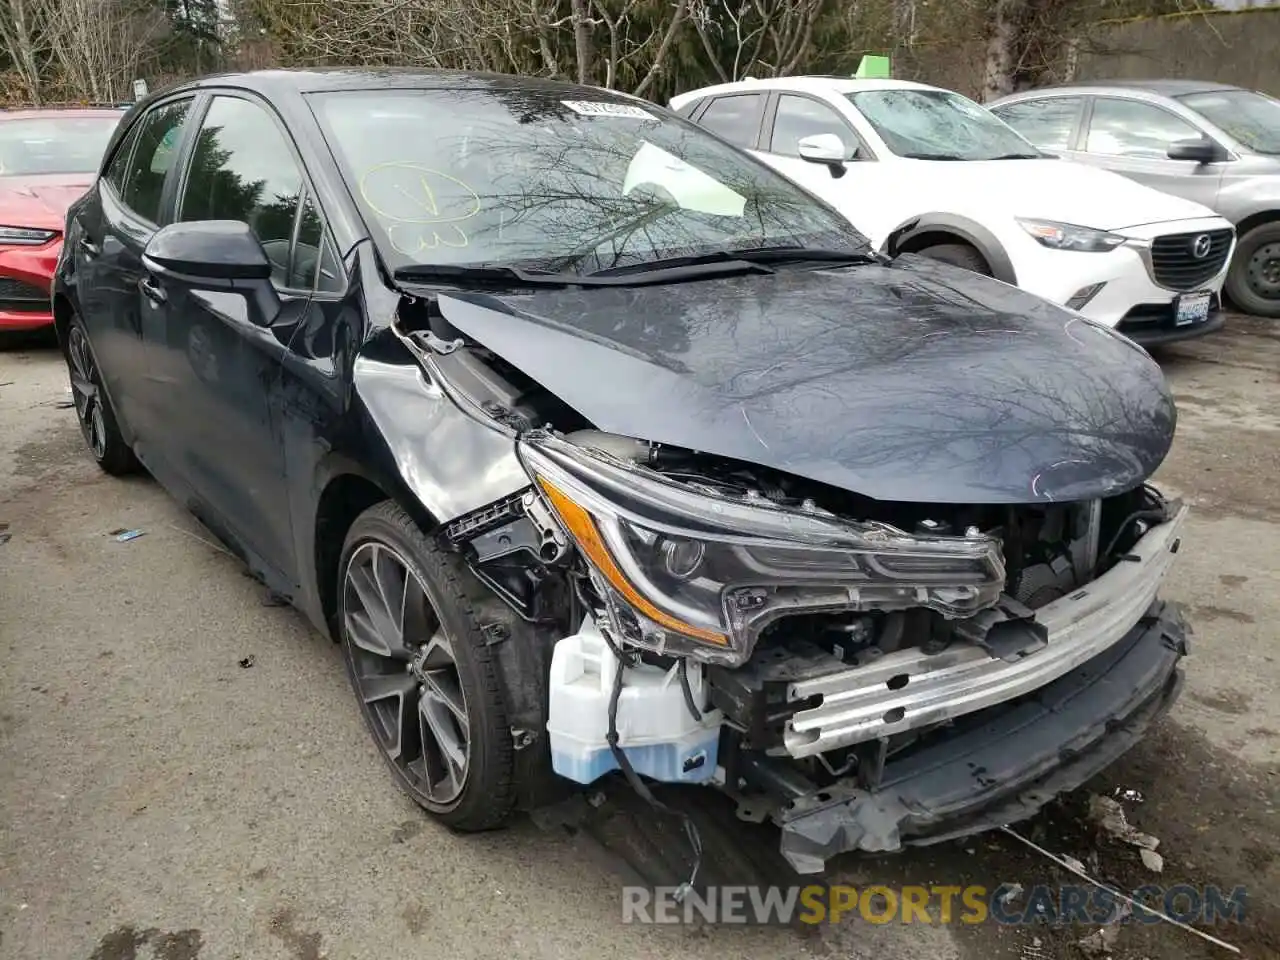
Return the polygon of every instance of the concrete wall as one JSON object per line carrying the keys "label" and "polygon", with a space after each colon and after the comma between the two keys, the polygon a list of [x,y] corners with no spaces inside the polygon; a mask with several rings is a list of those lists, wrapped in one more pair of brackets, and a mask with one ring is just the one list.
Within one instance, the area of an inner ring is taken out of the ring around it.
{"label": "concrete wall", "polygon": [[[1080,55],[1074,79],[1080,80],[1166,78],[1182,78],[1231,83],[1280,96],[1280,5],[1268,9],[1133,22],[1106,28],[1092,39],[1106,53]],[[985,49],[977,37],[965,40],[931,40],[899,55],[894,65],[895,76],[920,80],[981,98]]]}
{"label": "concrete wall", "polygon": [[1099,56],[1082,56],[1078,68],[1077,79],[1136,79],[1156,77],[1197,79],[1235,84],[1280,96],[1280,8],[1263,11],[1129,23],[1111,29],[1104,41],[1114,52]]}

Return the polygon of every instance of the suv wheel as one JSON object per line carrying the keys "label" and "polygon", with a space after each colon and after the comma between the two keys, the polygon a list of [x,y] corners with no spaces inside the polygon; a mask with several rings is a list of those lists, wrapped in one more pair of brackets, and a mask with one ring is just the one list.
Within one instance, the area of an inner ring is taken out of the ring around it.
{"label": "suv wheel", "polygon": [[954,265],[985,276],[992,276],[992,271],[981,253],[973,247],[963,243],[954,244],[937,244],[923,248],[917,252],[927,257]]}
{"label": "suv wheel", "polygon": [[1246,233],[1238,242],[1225,285],[1229,297],[1239,309],[1250,314],[1270,318],[1280,318],[1280,222],[1269,222],[1254,228]]}
{"label": "suv wheel", "polygon": [[340,563],[338,624],[348,672],[360,708],[374,740],[400,786],[416,802],[452,828],[476,832],[501,825],[513,806],[513,746],[497,669],[467,593],[473,579],[460,560],[425,537],[415,522],[396,504],[387,500],[368,509],[357,518],[347,535]]}

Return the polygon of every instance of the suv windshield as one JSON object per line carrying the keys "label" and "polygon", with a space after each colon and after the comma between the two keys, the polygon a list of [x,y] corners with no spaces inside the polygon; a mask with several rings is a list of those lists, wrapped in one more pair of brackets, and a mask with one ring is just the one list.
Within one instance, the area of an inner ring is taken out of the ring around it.
{"label": "suv windshield", "polygon": [[1047,156],[984,107],[956,93],[938,90],[888,89],[851,92],[847,97],[878,133],[889,149],[900,156],[927,159],[976,161],[1002,159],[1038,158]]}
{"label": "suv windshield", "polygon": [[89,174],[96,173],[109,140],[118,123],[118,117],[69,116],[65,117],[42,117],[7,120],[0,119],[0,176],[55,174]]}
{"label": "suv windshield", "polygon": [[648,106],[600,94],[592,101],[572,100],[557,92],[519,90],[497,84],[480,87],[313,94],[312,105],[378,245],[393,270],[423,265],[504,265],[583,273],[671,258],[779,246],[865,250],[866,240],[843,218],[771,170],[689,122],[660,115]]}
{"label": "suv windshield", "polygon": [[1244,90],[1229,90],[1188,94],[1177,98],[1189,108],[1201,114],[1218,127],[1254,151],[1267,154],[1280,154],[1280,101],[1256,92]]}

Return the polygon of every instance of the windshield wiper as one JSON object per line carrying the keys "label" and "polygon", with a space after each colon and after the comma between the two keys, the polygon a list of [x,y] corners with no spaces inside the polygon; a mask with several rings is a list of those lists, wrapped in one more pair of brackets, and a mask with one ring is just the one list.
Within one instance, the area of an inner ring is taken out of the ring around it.
{"label": "windshield wiper", "polygon": [[1009,154],[998,155],[986,159],[995,160],[1009,160],[1038,159],[1045,158],[1046,154],[1026,153],[1007,153]]}
{"label": "windshield wiper", "polygon": [[775,273],[772,264],[814,262],[850,264],[880,262],[882,258],[869,250],[839,250],[789,245],[718,251],[699,255],[666,258],[618,267],[607,268],[584,274],[530,270],[510,265],[415,265],[396,269],[392,275],[395,280],[408,283],[488,284],[502,286],[631,286],[679,282],[693,279],[747,273]]}
{"label": "windshield wiper", "polygon": [[671,283],[697,278],[745,273],[773,273],[772,267],[734,257],[731,253],[717,253],[705,258],[677,258],[588,273],[544,272],[503,265],[482,266],[424,265],[400,268],[394,271],[393,279],[409,283],[485,284],[502,287],[537,286],[565,287],[570,286],[600,287],[611,286],[619,287]]}
{"label": "windshield wiper", "polygon": [[393,272],[393,278],[398,281],[425,283],[439,282],[450,283],[491,283],[505,285],[544,285],[561,286],[581,282],[582,278],[575,275],[527,270],[519,267],[500,265],[457,265],[445,264],[429,265],[425,264],[399,268]]}
{"label": "windshield wiper", "polygon": [[909,152],[900,155],[906,158],[939,161],[962,161],[968,159],[959,155],[944,153]]}
{"label": "windshield wiper", "polygon": [[772,273],[774,264],[807,262],[856,263],[879,262],[879,258],[869,250],[839,250],[823,248],[811,248],[795,245],[781,245],[752,248],[723,250],[705,254],[666,258],[618,267],[607,268],[587,274],[588,278],[624,277],[676,271],[693,276],[730,271],[746,271],[753,268],[755,272]]}

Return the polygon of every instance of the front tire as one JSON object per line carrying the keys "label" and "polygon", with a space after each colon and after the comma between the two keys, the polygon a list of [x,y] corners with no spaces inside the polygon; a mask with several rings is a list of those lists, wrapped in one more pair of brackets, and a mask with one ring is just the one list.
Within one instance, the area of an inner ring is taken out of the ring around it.
{"label": "front tire", "polygon": [[66,357],[77,419],[86,444],[98,465],[106,473],[119,476],[138,472],[140,465],[132,450],[121,433],[116,416],[103,387],[101,375],[84,326],[79,316],[73,316],[69,326]]}
{"label": "front tire", "polygon": [[1228,296],[1239,309],[1252,315],[1269,318],[1280,318],[1280,222],[1269,222],[1256,227],[1246,233],[1238,242],[1225,285]]}
{"label": "front tire", "polygon": [[936,244],[917,251],[923,256],[951,264],[987,277],[994,275],[985,259],[976,248],[963,243]]}
{"label": "front tire", "polygon": [[427,539],[414,521],[396,503],[387,501],[369,508],[356,519],[347,534],[340,563],[338,626],[349,677],[370,733],[401,788],[417,803],[452,828],[467,832],[491,829],[504,823],[514,804],[513,745],[497,668],[474,610],[468,589],[477,586],[459,558]]}

